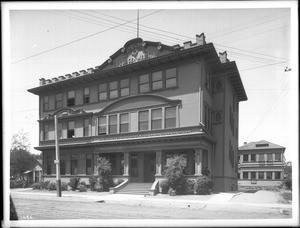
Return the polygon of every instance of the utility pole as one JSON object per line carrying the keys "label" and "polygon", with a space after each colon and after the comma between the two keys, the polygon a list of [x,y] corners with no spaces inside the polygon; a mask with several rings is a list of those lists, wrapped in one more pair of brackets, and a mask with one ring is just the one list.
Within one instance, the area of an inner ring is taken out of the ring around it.
{"label": "utility pole", "polygon": [[137,38],[139,38],[139,10],[137,10]]}
{"label": "utility pole", "polygon": [[56,174],[57,192],[57,197],[61,197],[61,183],[60,166],[60,159],[59,146],[58,129],[58,124],[57,115],[54,115],[55,134],[55,142],[56,156],[56,160],[54,162],[56,165]]}

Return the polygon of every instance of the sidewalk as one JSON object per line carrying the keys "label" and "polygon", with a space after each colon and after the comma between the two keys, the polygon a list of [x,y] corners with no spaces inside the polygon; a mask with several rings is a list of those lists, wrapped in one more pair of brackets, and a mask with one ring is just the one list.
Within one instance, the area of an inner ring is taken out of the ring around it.
{"label": "sidewalk", "polygon": [[[233,205],[249,207],[285,208],[292,208],[292,204],[278,204],[277,201],[276,195],[271,192],[263,191],[259,191],[255,193],[234,192],[224,193],[220,193],[209,195],[199,195],[177,196],[170,196],[166,194],[159,194],[155,196],[134,195],[118,194],[111,194],[106,192],[102,193],[94,192],[82,192],[62,191],[62,197],[53,198],[53,200],[64,200],[71,199],[75,201],[83,201],[81,200],[95,201],[101,203],[107,203],[116,204],[114,203],[129,205],[147,205],[151,206],[170,205],[180,207],[204,207],[207,205],[216,205],[231,206]],[[10,193],[25,194],[33,194],[43,196],[51,196],[56,195],[56,191],[41,191],[29,189],[16,190],[12,189]]]}

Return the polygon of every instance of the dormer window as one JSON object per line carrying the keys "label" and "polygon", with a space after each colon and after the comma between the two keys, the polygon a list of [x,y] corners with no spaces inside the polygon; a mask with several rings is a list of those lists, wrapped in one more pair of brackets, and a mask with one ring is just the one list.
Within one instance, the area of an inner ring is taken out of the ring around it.
{"label": "dormer window", "polygon": [[152,90],[159,90],[163,88],[162,73],[162,71],[156,71],[158,72],[153,72],[152,75]]}
{"label": "dormer window", "polygon": [[91,88],[88,87],[84,88],[84,100],[83,98],[84,104],[88,104],[90,101],[90,89]]}
{"label": "dormer window", "polygon": [[114,82],[110,82],[109,85],[109,97],[110,99],[117,98],[118,98],[118,81],[112,81]]}
{"label": "dormer window", "polygon": [[130,95],[129,84],[129,78],[125,79],[124,79],[120,81],[120,96],[122,97]]}
{"label": "dormer window", "polygon": [[141,75],[139,78],[139,92],[141,93],[145,93],[150,91],[150,87],[149,74],[144,74],[146,75]]}

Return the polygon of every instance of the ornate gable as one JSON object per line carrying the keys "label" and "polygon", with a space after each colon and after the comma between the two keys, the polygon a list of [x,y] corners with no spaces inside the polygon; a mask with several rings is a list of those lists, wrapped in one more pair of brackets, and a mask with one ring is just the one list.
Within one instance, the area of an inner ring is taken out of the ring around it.
{"label": "ornate gable", "polygon": [[97,67],[99,71],[100,70],[106,70],[127,65],[142,61],[143,61],[174,52],[174,47],[169,46],[161,44],[160,42],[156,42],[144,41],[140,38],[136,38],[129,41],[121,48],[115,53],[105,62],[101,66]]}

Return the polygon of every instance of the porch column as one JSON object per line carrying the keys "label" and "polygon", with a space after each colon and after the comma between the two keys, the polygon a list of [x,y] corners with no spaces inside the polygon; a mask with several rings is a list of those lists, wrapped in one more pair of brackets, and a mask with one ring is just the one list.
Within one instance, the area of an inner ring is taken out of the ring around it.
{"label": "porch column", "polygon": [[194,156],[195,160],[195,175],[201,175],[202,173],[202,148],[195,148],[195,158]]}
{"label": "porch column", "polygon": [[157,150],[156,153],[156,175],[162,175],[162,150]]}
{"label": "porch column", "polygon": [[124,174],[122,175],[126,176],[129,176],[129,152],[124,152]]}

